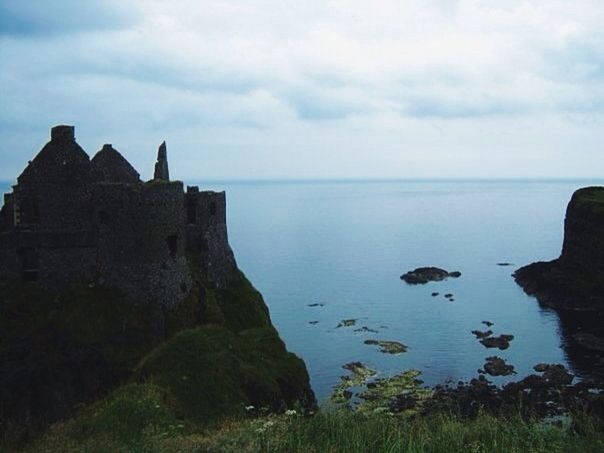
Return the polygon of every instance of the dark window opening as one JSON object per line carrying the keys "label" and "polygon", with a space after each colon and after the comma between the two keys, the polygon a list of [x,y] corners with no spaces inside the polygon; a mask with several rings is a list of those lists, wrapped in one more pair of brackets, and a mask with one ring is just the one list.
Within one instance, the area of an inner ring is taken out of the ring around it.
{"label": "dark window opening", "polygon": [[109,214],[107,212],[103,211],[99,211],[98,213],[98,217],[99,223],[105,225],[109,224],[110,218]]}
{"label": "dark window opening", "polygon": [[190,224],[195,224],[197,219],[197,208],[196,203],[192,202],[189,202],[187,206],[187,223]]}
{"label": "dark window opening", "polygon": [[214,202],[213,201],[210,205],[210,215],[216,215],[217,209],[216,203]]}
{"label": "dark window opening", "polygon": [[38,279],[38,256],[36,250],[32,248],[24,248],[17,251],[21,262],[21,266],[22,280],[25,282],[36,282]]}
{"label": "dark window opening", "polygon": [[19,206],[19,212],[20,222],[24,224],[32,224],[39,223],[39,210],[37,200],[35,197],[25,197],[20,201]]}
{"label": "dark window opening", "polygon": [[176,256],[178,248],[178,236],[176,235],[171,235],[166,238],[166,242],[171,256],[174,257]]}

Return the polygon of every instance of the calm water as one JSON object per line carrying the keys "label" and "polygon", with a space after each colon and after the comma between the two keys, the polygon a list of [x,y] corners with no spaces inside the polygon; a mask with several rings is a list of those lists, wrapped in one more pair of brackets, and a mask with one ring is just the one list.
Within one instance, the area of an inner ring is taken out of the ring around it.
{"label": "calm water", "polygon": [[[209,184],[211,188],[227,190],[230,239],[240,266],[267,300],[273,321],[290,349],[305,359],[311,375],[312,385],[320,399],[326,397],[343,373],[342,364],[359,359],[386,375],[410,368],[420,369],[427,385],[473,378],[488,355],[499,355],[515,366],[519,377],[530,373],[533,365],[541,361],[570,364],[563,347],[558,316],[523,293],[510,276],[516,267],[538,260],[553,259],[559,255],[563,237],[563,221],[566,206],[575,188],[604,181],[556,182],[378,182]],[[398,278],[403,272],[428,264],[462,272],[462,278],[410,287]],[[516,336],[508,350],[485,349],[470,332],[475,329],[485,330],[481,320],[492,320],[494,333],[510,333]],[[363,343],[368,338],[400,341],[409,346],[408,353],[391,356]],[[378,329],[378,334],[354,332],[354,328],[336,328],[340,319],[358,318],[358,325]],[[442,295],[449,292],[454,294],[455,302],[448,302]],[[497,267],[498,262],[515,263],[513,267]],[[310,308],[310,303],[325,303],[324,307]],[[499,384],[511,378],[494,378]],[[435,291],[442,293],[438,298],[430,295]]]}
{"label": "calm water", "polygon": [[[264,296],[270,308],[272,319],[289,349],[305,359],[317,397],[324,399],[344,372],[340,366],[351,361],[363,361],[385,375],[412,368],[420,369],[427,385],[473,378],[488,355],[499,355],[515,366],[519,377],[529,373],[536,362],[568,363],[557,313],[539,307],[537,302],[523,293],[510,276],[516,267],[538,260],[557,258],[562,244],[564,211],[574,189],[604,181],[512,182],[423,182],[200,183],[205,188],[227,191],[230,240],[240,266]],[[406,271],[428,264],[462,272],[462,278],[410,287],[398,278]],[[507,351],[484,348],[470,332],[474,329],[486,330],[481,321],[492,320],[494,332],[516,335]],[[381,354],[375,347],[362,344],[368,338],[399,341],[409,346],[409,352],[399,355]],[[354,328],[335,328],[340,320],[358,318],[358,325],[378,330],[378,334],[354,332]],[[456,298],[450,303],[442,295],[451,292]],[[498,262],[515,263],[513,267],[497,267]],[[325,303],[323,307],[310,308],[311,303]],[[438,298],[430,295],[435,291],[442,293]],[[498,384],[509,378],[494,378]]]}

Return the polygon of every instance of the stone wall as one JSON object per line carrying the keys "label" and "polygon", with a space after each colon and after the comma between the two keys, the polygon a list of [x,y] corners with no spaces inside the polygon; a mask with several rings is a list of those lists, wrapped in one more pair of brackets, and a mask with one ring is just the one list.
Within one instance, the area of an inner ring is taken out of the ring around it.
{"label": "stone wall", "polygon": [[226,217],[226,198],[224,192],[199,191],[197,187],[188,187],[185,199],[186,209],[187,250],[191,257],[198,260],[198,264],[206,274],[212,283],[218,287],[225,287],[237,273],[237,265],[231,248],[228,241]]}
{"label": "stone wall", "polygon": [[4,194],[4,203],[0,211],[0,231],[6,231],[12,229],[14,222],[14,217],[13,194]]}
{"label": "stone wall", "polygon": [[135,300],[167,306],[177,305],[189,294],[192,284],[185,256],[184,202],[183,187],[181,182],[154,182],[145,184],[98,184],[93,187],[93,204],[95,208],[95,222],[98,233],[98,252],[99,274],[102,278],[101,283],[119,288],[129,297]]}
{"label": "stone wall", "polygon": [[[190,187],[184,194],[182,183],[158,179],[142,184],[137,172],[118,151],[108,144],[91,160],[75,140],[72,126],[58,126],[52,129],[51,138],[18,178],[12,194],[5,195],[4,205],[0,213],[0,284],[15,280],[36,281],[50,290],[59,290],[75,283],[98,284],[116,287],[131,299],[167,307],[178,304],[188,296],[192,286],[187,257],[195,261],[217,288],[225,287],[238,273],[237,264],[228,242],[225,192],[200,192],[197,187]],[[165,144],[161,144],[159,157],[166,161]]]}
{"label": "stone wall", "polygon": [[90,207],[89,178],[90,164],[89,157],[73,138],[73,129],[64,130],[65,126],[60,126],[52,129],[52,140],[45,145],[17,179],[18,184],[14,188],[13,202],[15,206],[15,224],[30,229],[40,226],[45,229],[85,228],[90,226]]}

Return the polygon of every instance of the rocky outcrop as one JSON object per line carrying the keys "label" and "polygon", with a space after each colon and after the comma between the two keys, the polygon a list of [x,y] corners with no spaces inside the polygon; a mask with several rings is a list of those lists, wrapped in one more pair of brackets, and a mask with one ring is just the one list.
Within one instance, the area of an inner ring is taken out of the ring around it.
{"label": "rocky outcrop", "polygon": [[435,282],[444,280],[448,278],[457,278],[461,276],[461,272],[457,271],[451,272],[435,267],[421,267],[403,274],[400,278],[407,283],[412,285],[419,284],[425,284],[429,282]]}
{"label": "rocky outcrop", "polygon": [[535,296],[543,304],[553,308],[578,311],[604,311],[604,187],[589,187],[575,191],[567,208],[564,230],[564,241],[561,255],[558,259],[548,262],[537,262],[521,268],[515,272],[514,278],[527,294]]}

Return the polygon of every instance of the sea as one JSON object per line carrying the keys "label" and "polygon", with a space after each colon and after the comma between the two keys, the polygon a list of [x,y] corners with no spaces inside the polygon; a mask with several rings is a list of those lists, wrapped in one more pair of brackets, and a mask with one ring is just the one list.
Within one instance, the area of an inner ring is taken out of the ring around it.
{"label": "sea", "polygon": [[[516,268],[533,262],[558,258],[563,240],[563,224],[567,204],[575,189],[591,185],[604,185],[604,180],[358,180],[344,181],[196,181],[202,190],[226,190],[229,237],[239,266],[265,298],[273,322],[289,350],[305,360],[317,399],[324,402],[345,371],[342,365],[359,360],[385,377],[410,369],[420,370],[425,385],[452,384],[474,378],[488,356],[498,355],[516,368],[516,376],[489,378],[497,385],[529,375],[535,363],[563,363],[580,377],[590,373],[585,361],[575,361],[559,315],[525,294],[511,276]],[[462,273],[460,278],[411,286],[400,279],[401,274],[421,266],[435,266]],[[515,335],[507,350],[486,349],[470,331],[488,329],[482,321],[491,321],[493,333]],[[370,339],[396,341],[409,347],[403,354],[386,354],[363,341]],[[337,327],[345,319],[357,320],[353,327]],[[452,293],[452,301],[443,296]]]}

